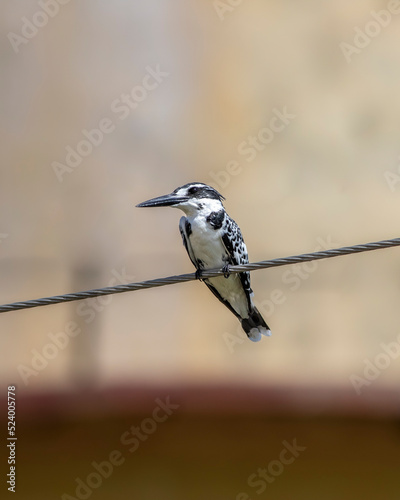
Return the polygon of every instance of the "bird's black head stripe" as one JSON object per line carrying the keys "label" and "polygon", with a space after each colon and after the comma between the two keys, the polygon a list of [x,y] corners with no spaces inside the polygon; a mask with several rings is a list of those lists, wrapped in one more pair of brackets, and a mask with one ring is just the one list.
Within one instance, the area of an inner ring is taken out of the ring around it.
{"label": "bird's black head stripe", "polygon": [[221,201],[225,199],[217,190],[208,185],[201,183],[196,182],[192,183],[188,183],[174,190],[174,194],[181,190],[187,188],[187,195],[193,198],[205,198],[216,199]]}

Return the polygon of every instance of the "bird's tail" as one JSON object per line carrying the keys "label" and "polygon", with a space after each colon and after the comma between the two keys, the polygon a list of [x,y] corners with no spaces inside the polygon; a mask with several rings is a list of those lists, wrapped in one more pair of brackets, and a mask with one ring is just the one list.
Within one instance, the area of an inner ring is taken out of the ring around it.
{"label": "bird's tail", "polygon": [[272,334],[268,326],[256,307],[253,307],[249,314],[250,315],[246,318],[241,319],[241,324],[243,329],[250,340],[254,342],[261,341],[262,335],[269,336]]}

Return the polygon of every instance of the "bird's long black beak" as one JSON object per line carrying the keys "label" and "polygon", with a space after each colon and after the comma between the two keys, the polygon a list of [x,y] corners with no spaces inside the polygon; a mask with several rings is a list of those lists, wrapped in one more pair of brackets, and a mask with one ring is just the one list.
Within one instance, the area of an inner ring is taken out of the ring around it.
{"label": "bird's long black beak", "polygon": [[179,196],[173,193],[154,198],[143,202],[136,205],[136,207],[164,207],[177,205],[188,200],[188,197],[183,196]]}

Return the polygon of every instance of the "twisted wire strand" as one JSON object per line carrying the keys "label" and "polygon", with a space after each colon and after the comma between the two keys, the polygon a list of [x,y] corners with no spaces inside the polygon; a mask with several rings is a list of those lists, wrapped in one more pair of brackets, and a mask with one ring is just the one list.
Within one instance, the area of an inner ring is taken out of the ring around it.
{"label": "twisted wire strand", "polygon": [[[0,313],[30,308],[74,301],[101,296],[169,285],[196,280],[196,273],[191,273],[144,281],[96,289],[75,293],[70,293],[56,296],[6,304],[0,306]],[[231,266],[229,269],[231,273],[236,273],[246,271],[253,271],[310,261],[324,259],[392,247],[396,246],[400,246],[400,238],[395,238],[376,242],[333,249],[257,262],[243,265]],[[224,271],[220,269],[214,269],[203,271],[201,277],[204,278],[215,277],[224,275]]]}

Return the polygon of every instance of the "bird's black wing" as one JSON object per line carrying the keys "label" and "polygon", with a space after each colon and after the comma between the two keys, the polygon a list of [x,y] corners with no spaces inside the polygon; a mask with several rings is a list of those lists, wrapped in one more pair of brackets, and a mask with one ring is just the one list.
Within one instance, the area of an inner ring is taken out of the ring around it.
{"label": "bird's black wing", "polygon": [[[222,240],[229,257],[228,264],[233,265],[238,265],[247,264],[249,261],[246,247],[239,227],[233,219],[226,215],[222,236]],[[250,296],[253,292],[250,286],[250,272],[241,272],[239,275],[248,303],[249,311],[251,308],[251,300]]]}
{"label": "bird's black wing", "polygon": [[179,227],[180,233],[182,237],[183,244],[188,254],[191,261],[198,271],[202,268],[202,264],[195,256],[189,238],[192,231],[190,223],[186,217],[182,217],[180,220]]}

